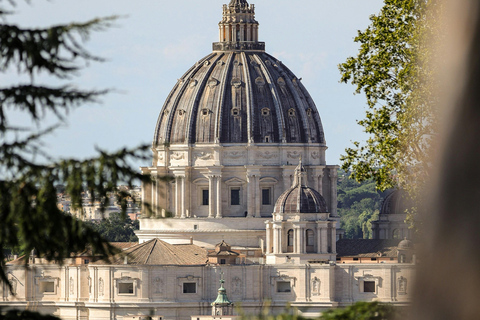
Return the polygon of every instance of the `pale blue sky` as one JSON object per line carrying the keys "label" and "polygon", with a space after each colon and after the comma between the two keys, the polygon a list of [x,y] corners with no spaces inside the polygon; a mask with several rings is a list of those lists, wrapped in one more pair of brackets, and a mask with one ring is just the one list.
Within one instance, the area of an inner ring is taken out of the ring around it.
{"label": "pale blue sky", "polygon": [[[21,4],[16,9],[18,13],[7,20],[29,26],[41,26],[113,15],[125,16],[117,22],[117,26],[105,32],[94,34],[86,45],[91,52],[109,59],[106,63],[92,63],[72,82],[81,87],[98,89],[114,87],[117,91],[103,98],[101,105],[84,106],[71,113],[68,119],[68,127],[58,130],[46,143],[52,155],[81,157],[94,155],[94,144],[109,150],[151,142],[157,118],[165,99],[179,77],[197,61],[211,52],[211,43],[218,40],[218,23],[221,17],[222,5],[230,0],[136,0],[54,0],[50,1],[34,0],[30,6]],[[340,75],[336,66],[350,56],[355,55],[359,47],[352,41],[359,29],[363,30],[369,23],[369,16],[380,11],[382,0],[252,0],[256,7],[256,17],[260,24],[259,39],[266,42],[266,51],[279,59],[301,79],[312,96],[320,113],[324,127],[328,146],[327,164],[339,164],[340,155],[352,140],[365,139],[362,129],[355,121],[363,117],[366,103],[363,95],[353,95],[354,86],[339,83]],[[18,81],[18,75],[11,73],[7,75],[0,75],[2,85]]]}

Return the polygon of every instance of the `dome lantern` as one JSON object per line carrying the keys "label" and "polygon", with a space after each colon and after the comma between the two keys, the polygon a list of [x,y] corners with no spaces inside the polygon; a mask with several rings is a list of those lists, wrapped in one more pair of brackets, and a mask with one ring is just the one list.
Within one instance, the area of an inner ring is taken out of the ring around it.
{"label": "dome lantern", "polygon": [[255,19],[255,7],[252,3],[250,6],[246,0],[232,0],[228,5],[223,5],[223,17],[219,24],[219,42],[213,43],[213,51],[265,51],[265,42],[258,42],[258,23]]}

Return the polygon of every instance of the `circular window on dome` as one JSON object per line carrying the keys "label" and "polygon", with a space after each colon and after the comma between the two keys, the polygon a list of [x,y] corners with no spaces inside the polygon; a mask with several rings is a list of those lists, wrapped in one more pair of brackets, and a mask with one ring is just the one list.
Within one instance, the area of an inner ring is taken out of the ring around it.
{"label": "circular window on dome", "polygon": [[307,114],[308,116],[312,116],[313,110],[310,108],[307,109]]}
{"label": "circular window on dome", "polygon": [[296,114],[295,109],[292,108],[288,110],[288,115],[291,117],[295,117]]}
{"label": "circular window on dome", "polygon": [[210,111],[209,109],[205,108],[201,110],[202,115],[205,116],[209,115]]}
{"label": "circular window on dome", "polygon": [[185,114],[185,110],[181,109],[179,109],[178,112],[179,115],[182,116]]}
{"label": "circular window on dome", "polygon": [[262,111],[262,116],[269,116],[270,114],[270,109],[268,108],[263,108]]}
{"label": "circular window on dome", "polygon": [[239,116],[240,114],[240,110],[237,108],[233,108],[231,112],[233,116]]}
{"label": "circular window on dome", "polygon": [[242,81],[238,78],[233,78],[231,82],[232,86],[236,87],[234,88],[238,88],[242,85]]}

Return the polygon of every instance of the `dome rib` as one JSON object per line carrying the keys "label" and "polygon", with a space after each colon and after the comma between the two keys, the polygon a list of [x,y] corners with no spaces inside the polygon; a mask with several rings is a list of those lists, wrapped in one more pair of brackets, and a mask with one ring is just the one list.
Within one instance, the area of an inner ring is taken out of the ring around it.
{"label": "dome rib", "polygon": [[312,141],[310,124],[308,121],[308,118],[304,101],[300,97],[299,93],[293,84],[290,73],[292,73],[287,69],[288,72],[284,71],[283,64],[279,62],[277,64],[281,74],[283,75],[291,94],[292,94],[299,110],[301,114],[303,125],[308,136],[306,140],[310,143]]}
{"label": "dome rib", "polygon": [[[223,123],[223,109],[225,109],[220,106],[224,106],[225,97],[227,90],[226,91],[227,79],[229,78],[230,72],[230,68],[232,64],[233,55],[229,55],[227,59],[226,67],[224,67],[224,68],[221,80],[220,79],[221,87],[217,105],[218,111],[219,109],[218,114],[215,132],[217,140],[221,142],[221,130]],[[224,54],[222,54],[223,58]]]}
{"label": "dome rib", "polygon": [[283,106],[279,98],[279,94],[273,81],[273,78],[270,72],[263,59],[260,59],[257,55],[257,59],[260,65],[264,75],[266,79],[265,79],[270,89],[274,106],[275,106],[277,118],[279,139],[278,143],[279,142],[286,142],[286,124],[283,111]]}
{"label": "dome rib", "polygon": [[[190,99],[193,100],[192,114],[189,116],[187,124],[186,143],[190,143],[193,141],[196,134],[196,127],[197,121],[193,121],[198,118],[198,112],[200,101],[202,96],[205,92],[205,87],[207,82],[210,78],[212,73],[215,68],[216,64],[223,56],[215,54],[207,59],[204,59],[202,66],[209,60],[209,66],[202,79],[196,79],[199,83],[195,92]],[[210,58],[214,60],[214,62],[210,62]]]}
{"label": "dome rib", "polygon": [[216,54],[213,53],[204,58],[191,69],[192,70],[187,76],[182,78],[183,82],[180,91],[172,104],[172,108],[169,112],[168,117],[165,133],[165,142],[171,143],[171,137],[173,132],[172,127],[176,112],[179,105],[179,101],[183,98],[183,96],[187,88],[190,84],[190,80],[192,79],[192,76],[196,74],[203,66],[202,62],[206,60],[210,57]]}
{"label": "dome rib", "polygon": [[300,80],[297,84],[302,93],[306,98],[306,103],[311,107],[313,106],[312,110],[314,110],[313,116],[316,124],[317,124],[316,133],[319,137],[317,142],[319,143],[326,144],[323,127],[318,108],[317,108],[315,103],[308,91]]}
{"label": "dome rib", "polygon": [[243,71],[244,69],[245,86],[246,94],[247,100],[246,98],[247,121],[247,142],[254,142],[254,134],[253,129],[255,126],[255,113],[253,99],[253,91],[250,74],[249,65],[244,51],[241,55],[244,66]]}

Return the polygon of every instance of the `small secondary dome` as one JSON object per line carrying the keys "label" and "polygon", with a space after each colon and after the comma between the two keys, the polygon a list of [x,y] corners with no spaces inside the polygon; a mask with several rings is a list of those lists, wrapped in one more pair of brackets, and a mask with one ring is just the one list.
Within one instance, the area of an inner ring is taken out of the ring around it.
{"label": "small secondary dome", "polygon": [[386,196],[383,201],[381,209],[379,214],[405,214],[408,207],[409,200],[405,192],[401,190],[394,190]]}
{"label": "small secondary dome", "polygon": [[307,182],[306,171],[302,164],[301,159],[295,171],[295,178],[292,187],[283,193],[276,202],[274,212],[277,213],[327,213],[327,206],[325,200],[322,195],[315,190],[307,186]]}
{"label": "small secondary dome", "polygon": [[397,247],[399,248],[397,249],[409,250],[413,249],[413,245],[414,246],[412,241],[405,238],[404,240],[400,241]]}

